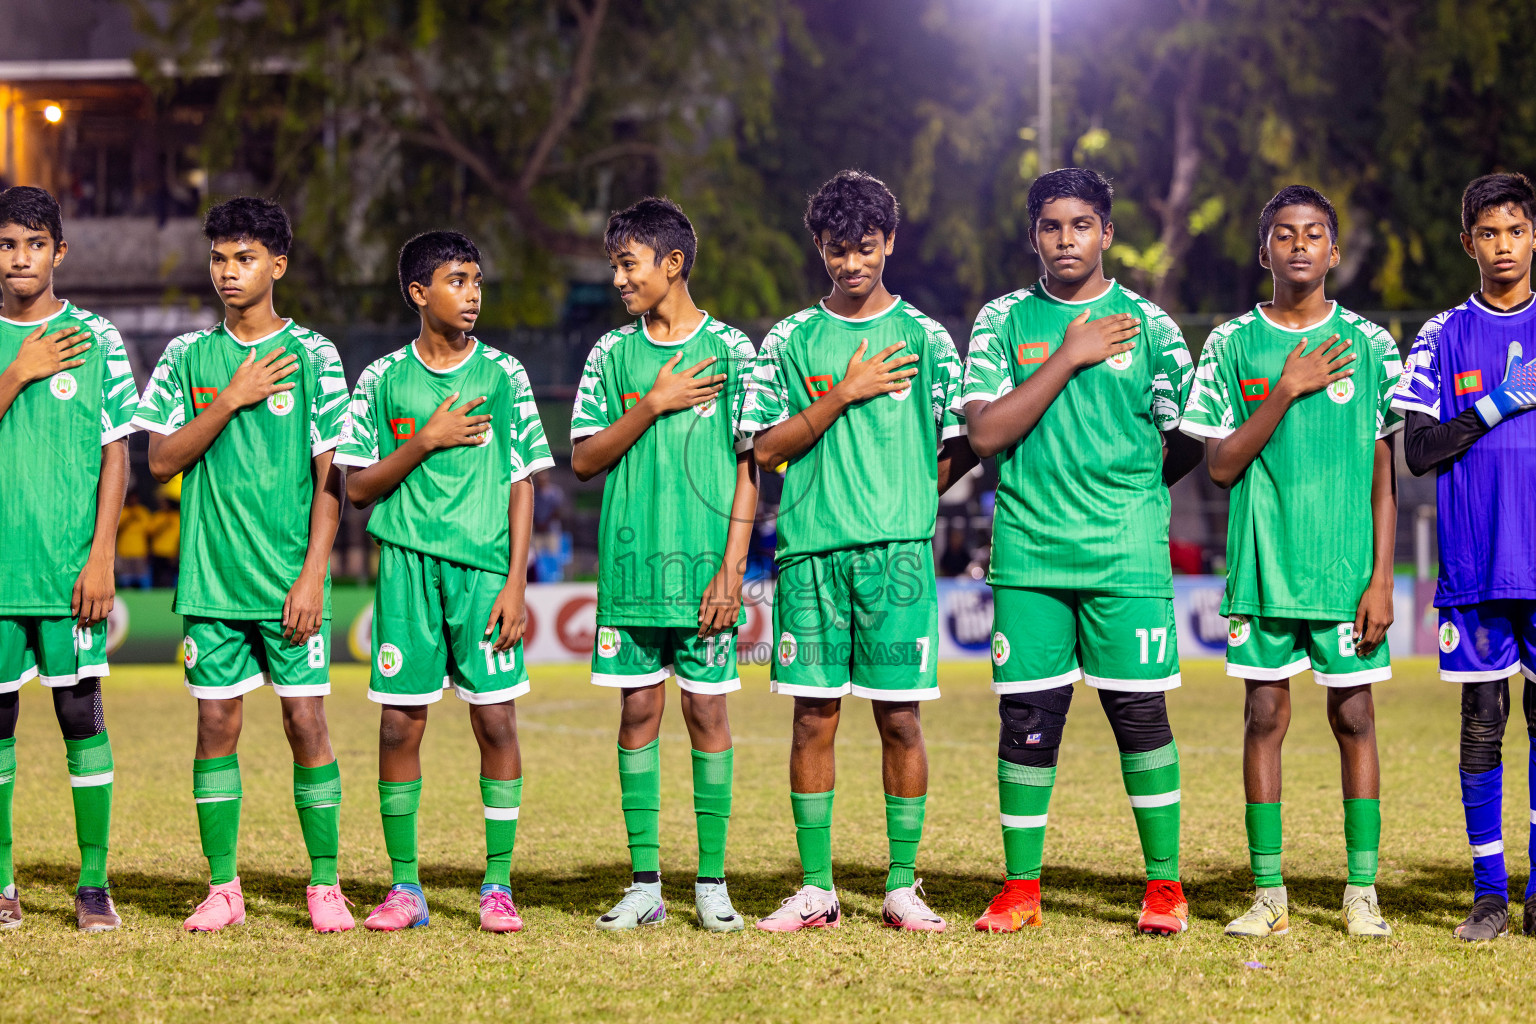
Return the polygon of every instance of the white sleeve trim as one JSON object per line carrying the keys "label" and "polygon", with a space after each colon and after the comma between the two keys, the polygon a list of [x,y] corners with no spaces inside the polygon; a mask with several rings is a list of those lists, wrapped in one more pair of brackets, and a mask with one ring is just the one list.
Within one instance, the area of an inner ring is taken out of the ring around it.
{"label": "white sleeve trim", "polygon": [[960,424],[953,424],[944,428],[941,434],[941,441],[957,437],[968,436],[968,428],[966,424],[962,423]]}
{"label": "white sleeve trim", "polygon": [[1393,410],[1401,412],[1418,412],[1439,419],[1438,402],[1435,407],[1431,407],[1410,398],[1394,398],[1391,404]]}
{"label": "white sleeve trim", "polygon": [[115,441],[123,438],[137,431],[140,428],[131,421],[130,422],[103,432],[101,442],[102,447]]}
{"label": "white sleeve trim", "polygon": [[178,428],[174,428],[166,424],[153,421],[136,415],[130,422],[130,427],[166,436],[174,434]]}
{"label": "white sleeve trim", "polygon": [[601,432],[606,427],[596,426],[585,426],[581,427],[572,427],[570,433],[570,437],[573,442],[580,439],[594,435]]}
{"label": "white sleeve trim", "polygon": [[1385,426],[1383,430],[1377,432],[1376,439],[1381,440],[1404,428],[1405,423],[1401,418],[1394,422]]}
{"label": "white sleeve trim", "polygon": [[[336,449],[341,443],[341,438],[339,435],[333,438],[321,441],[312,445],[311,452],[311,457],[313,458],[329,451]],[[333,465],[335,461],[333,458]]]}
{"label": "white sleeve trim", "polygon": [[364,456],[338,452],[333,459],[333,465],[357,468],[366,468],[375,464],[381,460]]}
{"label": "white sleeve trim", "polygon": [[734,445],[734,452],[738,454],[753,450],[755,442],[754,438],[750,433],[743,438],[736,441]]}
{"label": "white sleeve trim", "polygon": [[965,406],[973,402],[985,402],[990,403],[998,400],[1003,396],[999,394],[974,393],[965,393],[958,397],[950,407],[951,411],[963,414]]}
{"label": "white sleeve trim", "polygon": [[1181,419],[1178,428],[1182,433],[1197,438],[1224,439],[1235,432],[1235,428],[1231,428],[1193,423],[1186,419]]}
{"label": "white sleeve trim", "polygon": [[511,482],[515,483],[536,473],[554,467],[556,462],[550,457],[546,457],[535,460],[520,471],[512,475]]}
{"label": "white sleeve trim", "polygon": [[769,429],[787,421],[790,417],[787,409],[784,413],[770,423],[763,423],[758,420],[743,418],[738,425],[741,430],[750,432],[755,434]]}

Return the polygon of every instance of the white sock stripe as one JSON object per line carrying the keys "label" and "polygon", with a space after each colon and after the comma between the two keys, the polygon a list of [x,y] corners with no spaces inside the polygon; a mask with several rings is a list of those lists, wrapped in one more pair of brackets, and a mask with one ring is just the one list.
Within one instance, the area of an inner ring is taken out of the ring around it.
{"label": "white sock stripe", "polygon": [[1471,845],[1472,856],[1476,858],[1493,855],[1502,855],[1504,852],[1504,841],[1501,839],[1493,842],[1479,845]]}
{"label": "white sock stripe", "polygon": [[94,787],[112,783],[114,778],[114,772],[107,772],[86,776],[70,776],[71,788],[79,788]]}
{"label": "white sock stripe", "polygon": [[1042,828],[1046,826],[1048,814],[1034,815],[1018,815],[1000,814],[1000,822],[1004,828]]}
{"label": "white sock stripe", "polygon": [[484,817],[488,820],[506,821],[517,820],[519,816],[520,807],[503,808],[484,806]]}
{"label": "white sock stripe", "polygon": [[1181,790],[1175,790],[1166,793],[1143,795],[1130,795],[1129,800],[1132,808],[1154,808],[1172,805],[1181,802]]}
{"label": "white sock stripe", "polygon": [[194,804],[203,804],[219,802],[226,802],[236,800],[240,800],[241,796],[219,796],[215,797],[195,798]]}
{"label": "white sock stripe", "polygon": [[1531,824],[1536,827],[1536,808],[1532,808],[1531,813]]}

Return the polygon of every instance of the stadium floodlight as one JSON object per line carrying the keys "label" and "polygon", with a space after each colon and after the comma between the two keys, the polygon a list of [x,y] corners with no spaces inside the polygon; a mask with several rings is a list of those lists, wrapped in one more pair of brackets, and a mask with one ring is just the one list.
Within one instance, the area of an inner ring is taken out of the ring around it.
{"label": "stadium floodlight", "polygon": [[63,115],[63,111],[60,105],[56,103],[48,103],[43,109],[43,115],[46,121],[53,124],[59,123],[62,119]]}

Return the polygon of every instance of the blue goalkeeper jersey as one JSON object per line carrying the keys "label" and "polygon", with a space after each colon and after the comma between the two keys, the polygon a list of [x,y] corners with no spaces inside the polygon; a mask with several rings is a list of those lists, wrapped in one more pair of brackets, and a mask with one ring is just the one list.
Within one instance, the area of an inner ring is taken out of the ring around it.
{"label": "blue goalkeeper jersey", "polygon": [[[1435,605],[1449,607],[1503,599],[1536,600],[1536,412],[1503,420],[1437,474],[1437,527],[1440,565]],[[1393,404],[1398,411],[1424,413],[1442,422],[1454,419],[1502,383],[1511,355],[1526,361],[1536,354],[1536,302],[1514,313],[1500,313],[1474,297],[1426,322],[1415,340]]]}

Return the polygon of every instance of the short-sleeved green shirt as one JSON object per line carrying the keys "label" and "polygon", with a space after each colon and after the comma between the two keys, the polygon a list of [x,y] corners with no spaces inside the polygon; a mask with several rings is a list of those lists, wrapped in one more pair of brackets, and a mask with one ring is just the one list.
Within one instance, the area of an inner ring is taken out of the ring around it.
{"label": "short-sleeved green shirt", "polygon": [[1288,354],[1304,341],[1309,352],[1334,335],[1351,342],[1353,374],[1297,401],[1287,411],[1266,445],[1232,488],[1229,508],[1228,573],[1221,613],[1342,621],[1352,619],[1372,572],[1374,531],[1371,504],[1375,443],[1403,425],[1400,415],[1391,409],[1392,395],[1403,369],[1396,343],[1386,330],[1335,304],[1326,319],[1307,328],[1289,329],[1273,322],[1260,307],[1220,326],[1207,339],[1180,429],[1197,438],[1223,438],[1233,433],[1269,395],[1280,378]]}
{"label": "short-sleeved green shirt", "polygon": [[23,339],[40,325],[48,336],[75,324],[87,329],[90,348],[83,353],[84,364],[26,386],[0,420],[0,522],[0,615],[69,616],[73,589],[89,555],[95,527],[102,447],[132,432],[139,397],[121,338],[110,321],[65,302],[60,310],[42,321],[18,322],[0,317],[0,369],[14,362]]}
{"label": "short-sleeved green shirt", "polygon": [[487,399],[473,413],[492,417],[482,445],[456,447],[433,453],[374,507],[367,530],[380,541],[478,569],[506,575],[510,564],[508,511],[511,484],[554,465],[525,370],[517,359],[472,339],[469,351],[456,366],[442,371],[427,367],[411,344],[370,364],[354,388],[336,464],[364,468],[386,457],[412,437],[451,394],[458,393],[456,408],[479,396]]}
{"label": "short-sleeved green shirt", "polygon": [[[161,434],[173,434],[213,402],[248,356],[263,359],[279,349],[299,357],[293,372],[283,379],[295,387],[238,412],[201,457],[184,471],[181,506],[181,558],[174,609],[182,614],[215,619],[276,619],[282,616],[287,593],[300,574],[307,550],[314,490],[313,457],[339,445],[348,394],[340,357],[331,341],[290,321],[275,333],[247,344],[222,325],[181,336],[168,343],[146,389],[133,425]],[[329,584],[327,580],[326,615],[329,611]]]}

